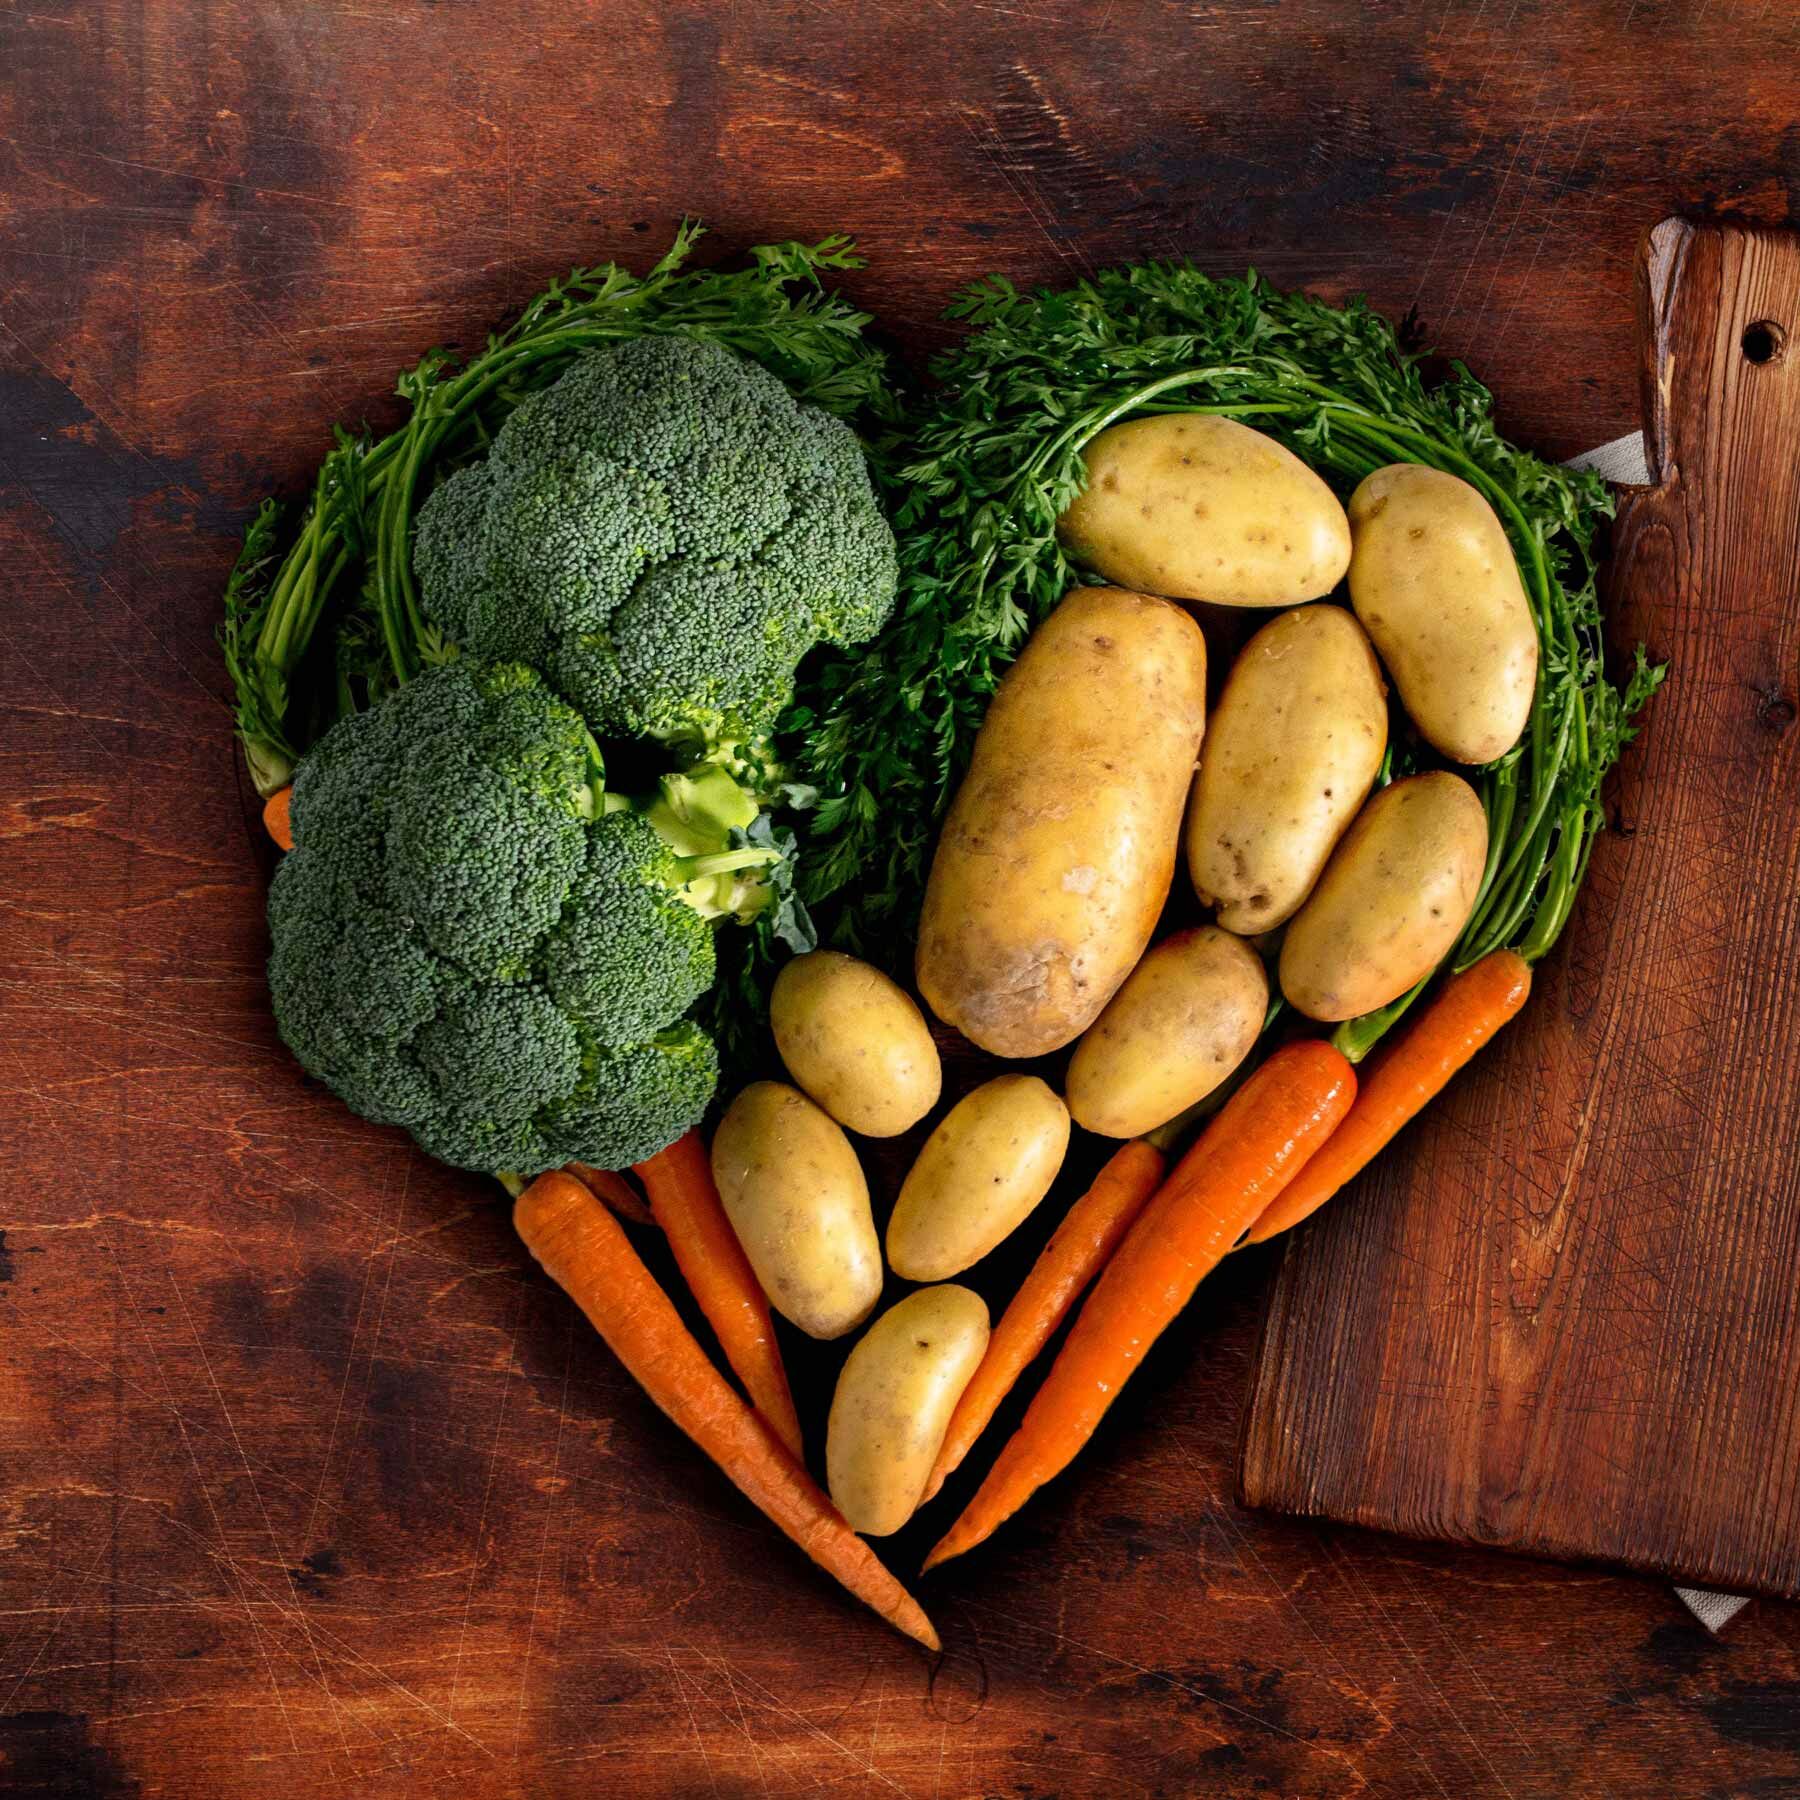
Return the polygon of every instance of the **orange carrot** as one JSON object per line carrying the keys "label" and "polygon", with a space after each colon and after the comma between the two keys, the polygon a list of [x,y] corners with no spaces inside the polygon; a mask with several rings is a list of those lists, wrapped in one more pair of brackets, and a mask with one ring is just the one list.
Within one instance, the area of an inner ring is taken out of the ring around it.
{"label": "orange carrot", "polygon": [[574,1177],[555,1171],[539,1176],[514,1204],[514,1226],[536,1259],[578,1304],[619,1359],[661,1409],[717,1464],[755,1505],[812,1559],[899,1630],[934,1651],[941,1647],[936,1632],[915,1601],[847,1524],[799,1463],[717,1371],[646,1268],[612,1214]]}
{"label": "orange carrot", "polygon": [[622,1174],[577,1162],[566,1165],[566,1169],[599,1197],[614,1214],[629,1223],[647,1227],[657,1224],[649,1206]]}
{"label": "orange carrot", "polygon": [[928,1569],[981,1543],[1075,1457],[1158,1336],[1183,1309],[1199,1284],[1341,1121],[1355,1093],[1355,1074],[1343,1056],[1322,1040],[1302,1040],[1277,1049],[1228,1101],[1140,1215],[1090,1294],[1047,1378],[969,1506],[925,1560]]}
{"label": "orange carrot", "polygon": [[263,811],[263,822],[270,837],[283,852],[293,849],[291,823],[292,784],[281,788],[267,798]]}
{"label": "orange carrot", "polygon": [[1259,1243],[1293,1227],[1312,1214],[1366,1166],[1389,1141],[1444,1087],[1451,1077],[1523,1006],[1531,987],[1531,968],[1513,951],[1495,951],[1449,981],[1403,1037],[1368,1071],[1352,1108],[1325,1145],[1251,1227],[1247,1242]]}
{"label": "orange carrot", "polygon": [[1122,1145],[1060,1223],[995,1328],[983,1359],[958,1401],[920,1503],[933,1499],[946,1478],[960,1465],[1024,1370],[1038,1355],[1085,1290],[1109,1260],[1161,1180],[1167,1163],[1161,1152],[1140,1138]]}
{"label": "orange carrot", "polygon": [[765,1296],[725,1212],[713,1178],[708,1154],[697,1131],[691,1130],[636,1168],[648,1192],[652,1215],[664,1231],[683,1276],[752,1403],[798,1460],[804,1460],[802,1434]]}

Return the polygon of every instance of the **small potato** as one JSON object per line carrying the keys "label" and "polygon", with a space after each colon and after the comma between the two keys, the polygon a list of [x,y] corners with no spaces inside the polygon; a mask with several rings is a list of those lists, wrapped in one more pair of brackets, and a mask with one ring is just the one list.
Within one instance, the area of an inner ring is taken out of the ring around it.
{"label": "small potato", "polygon": [[914,965],[921,994],[936,1015],[997,1056],[1040,1056],[1069,1043],[1089,1026],[1144,952],[1170,889],[1186,797],[1204,728],[1206,659],[1202,632],[1183,609],[1165,600],[1113,588],[1076,587],[1034,632],[993,699],[936,848],[925,896]]}
{"label": "small potato", "polygon": [[1268,982],[1261,959],[1240,939],[1215,925],[1172,934],[1148,953],[1077,1046],[1067,1072],[1067,1104],[1075,1123],[1099,1135],[1124,1139],[1150,1131],[1201,1100],[1233,1072],[1256,1042],[1268,1008]]}
{"label": "small potato", "polygon": [[908,1129],[935,1106],[941,1090],[941,1062],[922,1015],[906,992],[879,970],[852,957],[827,949],[796,957],[783,967],[773,986],[770,1003],[771,1026],[779,1052],[794,1081],[839,1124],[868,1137],[891,1137]]}
{"label": "small potato", "polygon": [[939,1122],[905,1179],[889,1222],[886,1241],[888,1261],[895,1273],[914,1281],[940,1281],[969,1267],[993,1249],[1025,1219],[1048,1192],[1062,1164],[1070,1134],[1070,1116],[1061,1099],[1038,1077],[1014,1074],[997,1077],[972,1091]]}
{"label": "small potato", "polygon": [[1062,515],[1058,533],[1073,556],[1119,585],[1174,598],[1256,607],[1292,605],[1326,595],[1341,580],[1350,561],[1351,538],[1343,507],[1323,480],[1277,441],[1232,419],[1188,412],[1143,418],[1111,427],[1095,437],[1084,452],[1089,485]]}
{"label": "small potato", "polygon": [[1361,1015],[1399,997],[1431,971],[1449,950],[1473,909],[1487,851],[1487,825],[1481,802],[1469,784],[1454,774],[1437,770],[1395,782],[1369,800],[1344,837],[1309,899],[1287,927],[1279,964],[1281,988],[1291,1005],[1316,1020],[1334,1022]]}
{"label": "small potato", "polygon": [[1493,508],[1474,487],[1453,475],[1421,465],[1397,464],[1378,469],[1359,484],[1350,502],[1354,549],[1348,577],[1352,604],[1389,670],[1407,711],[1424,737],[1446,757],[1468,764],[1484,764],[1504,755],[1521,736],[1533,703],[1539,652],[1537,633],[1511,545]]}
{"label": "small potato", "polygon": [[712,1169],[724,1208],[771,1306],[806,1334],[823,1340],[839,1337],[866,1319],[879,1298],[883,1280],[879,1242],[873,1221],[867,1185],[855,1152],[840,1127],[805,1095],[783,1083],[761,1081],[744,1088],[727,1109],[712,1143]]}
{"label": "small potato", "polygon": [[1384,681],[1368,639],[1349,611],[1323,604],[1285,612],[1262,627],[1237,656],[1211,722],[1186,821],[1186,852],[1190,875],[1201,903],[1217,907],[1217,923],[1240,935],[1257,935],[1285,922],[1307,897],[1334,847],[1369,793],[1384,754],[1388,723]]}
{"label": "small potato", "polygon": [[852,1349],[839,1376],[828,1420],[827,1469],[830,1496],[854,1530],[877,1537],[897,1531],[914,1513],[941,1445],[954,1407],[987,1350],[990,1317],[984,1300],[967,1288],[947,1284],[914,1292],[887,1310]]}

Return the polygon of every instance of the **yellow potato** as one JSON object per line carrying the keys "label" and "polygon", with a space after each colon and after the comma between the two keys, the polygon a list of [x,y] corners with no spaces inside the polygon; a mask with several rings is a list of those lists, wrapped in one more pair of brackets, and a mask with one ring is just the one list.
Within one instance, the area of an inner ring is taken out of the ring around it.
{"label": "yellow potato", "polygon": [[830,1496],[853,1529],[869,1535],[888,1535],[904,1525],[916,1508],[944,1437],[953,1408],[988,1348],[989,1316],[985,1301],[965,1287],[947,1285],[915,1291],[882,1314],[850,1352],[837,1381],[828,1421],[827,1470]]}
{"label": "yellow potato", "polygon": [[1339,1022],[1382,1006],[1408,991],[1443,959],[1473,910],[1487,849],[1487,825],[1481,802],[1469,784],[1454,774],[1437,770],[1398,781],[1372,796],[1343,839],[1310,897],[1286,929],[1279,965],[1282,993],[1301,1012],[1320,1021]]}
{"label": "yellow potato", "polygon": [[976,741],[971,766],[946,819],[930,872],[916,953],[918,987],[934,1012],[982,1047],[1004,1057],[1032,1057],[1060,1048],[1085,1030],[1139,959],[1168,894],[1184,801],[1204,727],[1205,645],[1188,614],[1167,601],[1114,588],[1076,588],[1035,632],[1000,686]]}
{"label": "yellow potato", "polygon": [[1396,464],[1378,470],[1361,481],[1349,505],[1355,547],[1348,576],[1352,603],[1386,665],[1409,715],[1423,736],[1448,758],[1468,764],[1484,764],[1504,755],[1521,736],[1532,707],[1540,645],[1512,547],[1492,507],[1474,487],[1453,475],[1420,465]]}
{"label": "yellow potato", "polygon": [[1351,536],[1343,508],[1323,479],[1275,440],[1234,420],[1187,412],[1137,419],[1103,430],[1085,449],[1088,487],[1061,516],[1058,532],[1070,553],[1112,582],[1154,594],[1239,606],[1288,606],[1326,595],[1342,579],[1351,556]]}
{"label": "yellow potato", "polygon": [[1386,747],[1388,718],[1381,672],[1365,634],[1350,613],[1336,606],[1312,606],[1283,613],[1262,627],[1238,655],[1211,721],[1186,821],[1186,849],[1189,873],[1201,902],[1216,907],[1218,923],[1241,935],[1257,935],[1287,921],[1302,903],[1371,788]]}
{"label": "yellow potato", "polygon": [[777,1048],[796,1083],[841,1125],[868,1137],[891,1137],[904,1131],[932,1110],[941,1092],[941,1062],[922,1015],[906,992],[879,970],[852,957],[827,949],[795,957],[781,969],[770,995],[770,1021]]}
{"label": "yellow potato", "polygon": [[1054,1092],[1038,1077],[1014,1074],[996,1077],[968,1094],[939,1122],[907,1175],[889,1222],[886,1241],[888,1260],[895,1273],[914,1281],[940,1281],[969,1267],[994,1248],[1024,1220],[1048,1192],[1062,1164],[1070,1134],[1069,1112]]}
{"label": "yellow potato", "polygon": [[728,1107],[715,1136],[711,1156],[714,1179],[733,1228],[772,1307],[809,1336],[824,1339],[839,1337],[866,1319],[880,1297],[883,1275],[867,1185],[856,1154],[840,1127],[805,1095],[783,1083],[761,1081],[744,1088]]}
{"label": "yellow potato", "polygon": [[1262,961],[1242,940],[1214,925],[1176,933],[1150,950],[1076,1048],[1066,1076],[1067,1104],[1075,1123],[1101,1136],[1124,1138],[1147,1133],[1203,1099],[1234,1071],[1257,1040],[1268,1008],[1268,984]]}

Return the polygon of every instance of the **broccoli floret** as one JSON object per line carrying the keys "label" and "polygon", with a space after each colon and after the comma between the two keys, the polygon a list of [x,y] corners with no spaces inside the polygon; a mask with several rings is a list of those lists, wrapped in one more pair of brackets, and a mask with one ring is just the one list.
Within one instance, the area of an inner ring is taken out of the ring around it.
{"label": "broccoli floret", "polygon": [[[720,1062],[712,1039],[693,1021],[682,1021],[644,1042],[616,1048],[591,1046],[574,1094],[549,1109],[545,1124],[560,1141],[604,1141],[610,1148],[611,1162],[599,1165],[621,1167],[644,1160],[677,1138],[702,1116],[717,1086]],[[592,1161],[583,1155],[572,1160]]]}
{"label": "broccoli floret", "polygon": [[855,435],[841,420],[795,401],[778,378],[710,340],[651,335],[593,352],[511,414],[485,460],[443,480],[419,513],[415,560],[425,612],[470,653],[534,662],[602,735],[656,736],[697,759],[724,743],[753,741],[767,732],[791,695],[795,666],[817,641],[849,646],[873,634],[892,611],[897,579],[895,547]]}
{"label": "broccoli floret", "polygon": [[[713,929],[699,911],[684,902],[680,892],[687,877],[680,859],[645,815],[627,810],[608,815],[588,834],[587,863],[573,889],[564,921],[548,940],[544,960],[545,986],[557,1004],[588,1021],[595,1041],[610,1048],[647,1038],[688,1007],[712,984],[716,963]],[[596,919],[608,921],[605,931],[593,928]]]}
{"label": "broccoli floret", "polygon": [[441,1101],[436,1113],[414,1129],[422,1145],[443,1160],[491,1171],[508,1168],[524,1171],[543,1166],[543,1158],[557,1159],[538,1116],[575,1090],[582,1072],[581,1042],[574,1021],[537,987],[522,983],[468,987],[416,1034],[412,1046],[419,1066]]}
{"label": "broccoli floret", "polygon": [[584,858],[585,832],[580,820],[562,815],[539,797],[509,784],[497,771],[452,753],[463,746],[432,745],[389,806],[384,847],[387,909],[410,922],[428,947],[475,978],[512,981],[528,978],[538,941],[558,922]]}
{"label": "broccoli floret", "polygon": [[[780,854],[713,820],[710,836],[636,809],[605,791],[598,753],[582,719],[528,668],[462,658],[419,675],[373,711],[343,720],[302,761],[293,792],[294,847],[280,865],[270,892],[270,984],[278,1028],[303,1065],[365,1118],[405,1126],[430,1153],[466,1168],[529,1173],[571,1161],[618,1168],[649,1155],[700,1119],[717,1079],[717,1056],[705,1032],[682,1017],[713,980],[715,885],[774,863]],[[698,778],[715,811],[757,814],[723,769]]]}

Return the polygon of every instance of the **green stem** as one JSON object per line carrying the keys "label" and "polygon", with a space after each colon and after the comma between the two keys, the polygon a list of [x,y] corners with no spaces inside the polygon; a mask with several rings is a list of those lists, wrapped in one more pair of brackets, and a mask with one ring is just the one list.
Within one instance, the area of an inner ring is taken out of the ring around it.
{"label": "green stem", "polygon": [[1391,1026],[1409,1009],[1437,973],[1435,968],[1407,992],[1385,1006],[1367,1014],[1345,1021],[1337,1027],[1332,1036],[1332,1044],[1353,1064],[1359,1064]]}
{"label": "green stem", "polygon": [[771,865],[781,860],[781,851],[760,847],[745,847],[732,850],[678,858],[679,870],[684,882],[747,868]]}
{"label": "green stem", "polygon": [[1484,803],[1488,818],[1488,841],[1482,876],[1470,917],[1472,922],[1480,917],[1486,899],[1497,876],[1500,859],[1507,841],[1518,792],[1515,764],[1496,771],[1485,786]]}
{"label": "green stem", "polygon": [[[1143,385],[1114,402],[1080,415],[1037,449],[1022,469],[1015,485],[1031,480],[1049,463],[1065,455],[1076,454],[1103,431],[1163,393],[1204,382],[1252,375],[1249,369],[1227,365],[1177,371]],[[1224,411],[1225,407],[1181,409],[1191,411]]]}

